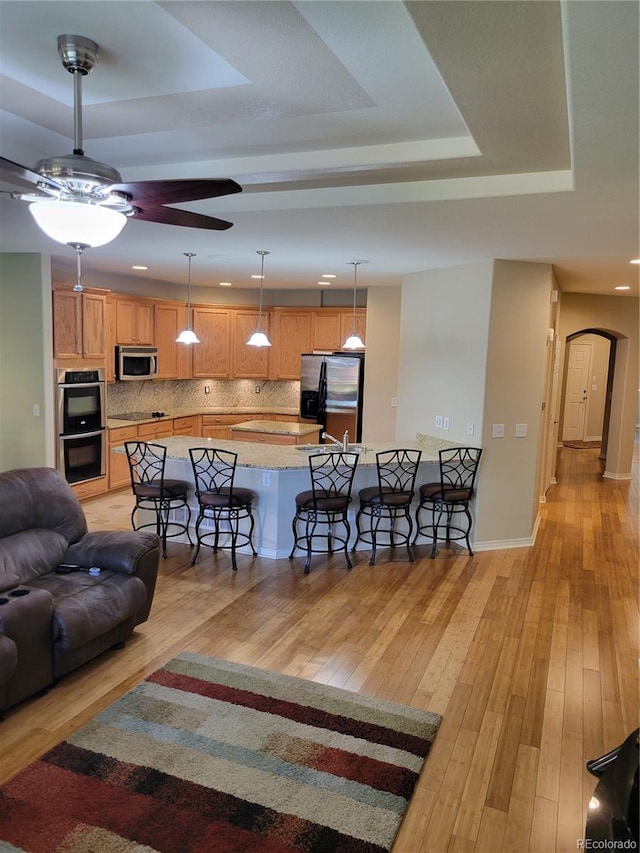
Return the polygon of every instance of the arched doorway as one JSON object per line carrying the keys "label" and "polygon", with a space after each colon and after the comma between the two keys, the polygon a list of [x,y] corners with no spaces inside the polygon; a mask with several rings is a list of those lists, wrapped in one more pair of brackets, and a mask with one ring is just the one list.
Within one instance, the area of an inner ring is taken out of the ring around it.
{"label": "arched doorway", "polygon": [[559,409],[559,436],[563,444],[570,447],[590,447],[600,446],[600,458],[605,460],[606,456],[617,338],[609,332],[595,329],[585,329],[566,337],[561,397]]}

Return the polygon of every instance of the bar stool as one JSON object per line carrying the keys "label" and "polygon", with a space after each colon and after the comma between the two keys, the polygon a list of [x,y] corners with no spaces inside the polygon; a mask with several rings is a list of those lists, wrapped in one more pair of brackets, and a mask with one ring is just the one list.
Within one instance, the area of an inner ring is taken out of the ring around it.
{"label": "bar stool", "polygon": [[[131,522],[134,530],[154,527],[162,542],[162,557],[167,558],[166,540],[185,533],[192,546],[189,528],[191,513],[187,498],[189,484],[183,480],[165,478],[166,447],[141,441],[124,443],[129,465],[132,489],[135,499],[135,504],[131,516]],[[135,512],[140,509],[149,510],[155,513],[156,520],[139,526],[135,525]],[[169,512],[185,506],[187,513],[187,519],[185,524],[175,521],[169,521]],[[174,532],[168,533],[170,527]]]}
{"label": "bar stool", "polygon": [[[411,548],[411,537],[413,526],[410,510],[416,476],[421,457],[421,451],[410,449],[398,449],[376,453],[378,485],[359,490],[360,507],[356,516],[357,537],[351,551],[355,551],[357,543],[361,539],[372,546],[371,556],[369,564],[373,566],[375,562],[377,545],[381,544],[385,547],[395,548],[399,544],[406,544],[409,560],[413,562],[413,554]],[[404,518],[408,528],[407,532],[396,530],[396,523],[400,518]],[[360,526],[362,517],[368,518],[368,528],[363,531]],[[379,534],[389,536],[385,541],[379,542]]]}
{"label": "bar stool", "polygon": [[[419,535],[430,535],[432,539],[431,559],[435,557],[438,540],[448,543],[464,539],[469,555],[473,556],[469,538],[472,525],[472,517],[469,510],[469,504],[474,495],[475,483],[478,467],[483,449],[468,447],[457,447],[439,451],[440,481],[424,484],[419,487],[419,504],[416,510],[416,533],[414,539],[414,544]],[[430,510],[430,523],[420,524],[420,514],[423,509]],[[439,530],[443,523],[444,516],[444,536],[439,535]],[[461,527],[463,514],[466,520]]]}
{"label": "bar stool", "polygon": [[[334,544],[338,543],[339,549],[344,551],[347,566],[350,570],[352,565],[348,552],[348,544],[351,532],[348,516],[348,509],[351,502],[351,491],[353,479],[358,460],[358,454],[347,452],[328,452],[313,455],[309,457],[311,488],[296,495],[296,512],[292,522],[294,542],[289,558],[293,559],[296,548],[306,550],[304,573],[309,573],[312,554],[325,553],[334,553]],[[313,543],[319,538],[326,539],[326,547],[321,547]],[[340,536],[336,531],[336,525],[341,525]],[[304,525],[303,532],[298,528],[301,521]]]}
{"label": "bar stool", "polygon": [[[237,457],[236,453],[211,447],[191,448],[189,452],[194,475],[195,493],[200,508],[195,527],[196,539],[196,548],[191,560],[191,565],[195,564],[201,544],[213,547],[214,554],[218,549],[231,548],[232,570],[237,572],[236,551],[238,545],[249,545],[254,556],[257,556],[252,539],[255,524],[252,512],[252,502],[255,496],[252,490],[234,485]],[[210,518],[213,523],[213,531],[200,533],[200,526],[205,518]],[[244,519],[249,519],[249,531],[245,532],[240,530],[240,522]],[[220,536],[230,536],[230,543],[221,545]],[[222,525],[226,522],[229,530],[223,530]],[[213,543],[208,542],[209,538],[213,536]]]}

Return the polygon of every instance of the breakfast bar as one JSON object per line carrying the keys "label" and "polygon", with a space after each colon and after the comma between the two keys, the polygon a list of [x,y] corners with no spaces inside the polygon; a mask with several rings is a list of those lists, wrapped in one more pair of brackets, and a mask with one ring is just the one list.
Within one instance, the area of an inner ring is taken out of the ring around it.
{"label": "breakfast bar", "polygon": [[[255,521],[254,544],[259,556],[271,558],[281,558],[289,555],[292,543],[291,523],[295,510],[295,494],[310,487],[309,458],[310,453],[330,451],[332,446],[314,444],[285,446],[259,443],[216,440],[214,447],[238,453],[235,485],[251,489],[256,496],[253,507]],[[377,483],[376,453],[401,447],[423,450],[416,484],[438,478],[437,453],[414,442],[399,444],[392,442],[377,442],[364,445],[359,457],[352,490],[353,501],[349,515],[352,526],[358,507],[358,490]],[[167,448],[166,477],[181,479],[193,484],[193,476],[188,449],[211,445],[213,440],[200,437],[176,436],[155,441]],[[197,515],[197,501],[192,490],[189,496],[193,526]],[[185,523],[186,512],[183,508],[175,518],[176,522]],[[205,520],[202,524],[203,531],[207,529]],[[125,452],[123,446],[115,452]],[[363,543],[359,548],[368,549]]]}

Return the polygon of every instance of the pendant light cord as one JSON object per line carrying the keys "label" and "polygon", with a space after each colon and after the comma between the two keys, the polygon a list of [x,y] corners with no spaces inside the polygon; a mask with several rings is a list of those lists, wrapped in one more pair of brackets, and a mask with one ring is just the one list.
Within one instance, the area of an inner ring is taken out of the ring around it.
{"label": "pendant light cord", "polygon": [[192,329],[191,322],[192,317],[191,314],[191,269],[192,259],[195,255],[195,253],[184,252],[186,253],[182,253],[188,258],[188,288],[187,311],[187,329]]}
{"label": "pendant light cord", "polygon": [[265,255],[269,254],[269,252],[265,250],[258,250],[258,253],[261,257],[261,271],[260,280],[259,303],[258,332],[263,332],[262,325],[263,292],[264,276],[264,265]]}

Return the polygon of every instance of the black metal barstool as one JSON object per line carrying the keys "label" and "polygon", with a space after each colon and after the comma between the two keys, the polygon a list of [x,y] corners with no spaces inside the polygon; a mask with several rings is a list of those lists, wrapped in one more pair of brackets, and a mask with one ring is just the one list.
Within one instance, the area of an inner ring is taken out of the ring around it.
{"label": "black metal barstool", "polygon": [[[294,542],[289,558],[293,559],[296,548],[306,549],[305,574],[309,573],[312,555],[320,553],[333,554],[335,542],[344,553],[348,569],[352,566],[348,551],[348,544],[351,532],[348,516],[348,509],[351,502],[351,489],[359,454],[346,452],[329,452],[311,455],[309,459],[311,488],[296,495],[296,512],[292,522]],[[321,547],[314,542],[319,538],[326,540],[325,546]],[[304,528],[301,533],[298,526],[299,522],[303,522]],[[336,525],[341,526],[336,533]]]}
{"label": "black metal barstool", "polygon": [[[191,560],[191,566],[195,563],[198,556],[201,544],[213,547],[214,554],[219,549],[230,548],[233,572],[237,570],[236,553],[238,545],[249,545],[254,556],[258,556],[252,541],[255,522],[252,512],[252,503],[255,497],[254,493],[249,489],[234,485],[237,457],[236,453],[211,447],[189,449],[195,484],[195,493],[200,508],[195,527],[196,537],[196,548]],[[201,533],[201,524],[205,518],[211,518],[213,525],[213,531]],[[249,532],[240,531],[240,522],[244,519],[249,519]],[[229,544],[220,544],[220,536],[231,538]],[[222,528],[223,523],[228,524],[228,531]],[[207,541],[213,536],[213,542]]]}
{"label": "black metal barstool", "polygon": [[[131,522],[134,530],[154,527],[162,542],[162,556],[166,558],[166,540],[185,533],[192,546],[189,528],[191,513],[187,498],[189,484],[183,480],[165,478],[166,450],[164,446],[140,441],[124,443],[129,465],[132,490],[135,497],[135,504],[131,514]],[[135,513],[141,509],[155,512],[155,521],[136,526],[135,521]],[[184,524],[174,520],[169,521],[169,512],[185,506],[188,518]]]}
{"label": "black metal barstool", "polygon": [[[411,545],[411,536],[413,528],[410,508],[414,493],[414,486],[422,451],[410,449],[398,449],[376,453],[378,485],[360,489],[359,496],[360,505],[356,518],[357,536],[351,551],[355,551],[357,543],[361,539],[372,546],[370,565],[374,566],[377,546],[394,548],[398,545],[406,545],[409,561],[413,560]],[[406,519],[407,531],[397,530],[396,523],[401,518]],[[363,516],[369,520],[367,529],[361,530],[361,520]],[[378,540],[381,534],[389,537],[383,541]]]}
{"label": "black metal barstool", "polygon": [[[419,535],[431,536],[432,540],[431,558],[435,557],[438,541],[445,541],[448,545],[451,541],[464,540],[469,554],[473,556],[469,536],[472,526],[472,517],[469,510],[469,505],[474,495],[476,475],[482,452],[481,448],[463,447],[456,447],[439,451],[440,481],[423,484],[419,488],[419,504],[416,510],[416,533],[414,539],[414,544]],[[430,523],[420,523],[420,513],[424,508],[430,512]],[[444,536],[439,535],[439,529],[444,526]],[[462,515],[466,520],[462,527]]]}

